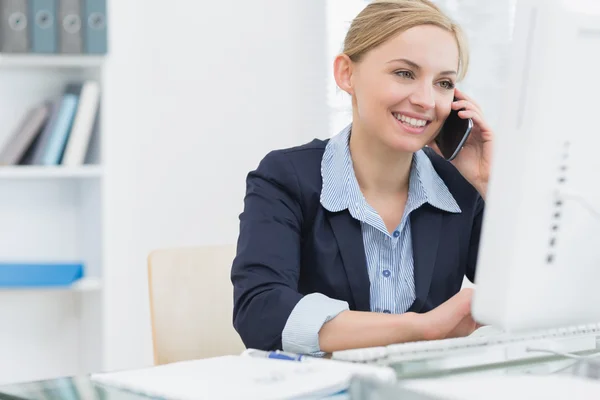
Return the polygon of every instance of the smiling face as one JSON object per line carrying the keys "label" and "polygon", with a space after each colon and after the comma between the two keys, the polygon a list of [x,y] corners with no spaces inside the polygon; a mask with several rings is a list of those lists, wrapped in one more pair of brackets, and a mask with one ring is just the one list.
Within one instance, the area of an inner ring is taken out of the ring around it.
{"label": "smiling face", "polygon": [[341,88],[352,95],[353,111],[353,125],[357,130],[381,142],[386,146],[397,151],[416,152],[432,141],[450,112],[457,76],[457,70],[459,63],[459,51],[455,36],[450,32],[439,27],[430,25],[422,25],[411,28],[392,38],[366,53],[358,62],[353,62],[344,54],[336,59],[336,80]]}

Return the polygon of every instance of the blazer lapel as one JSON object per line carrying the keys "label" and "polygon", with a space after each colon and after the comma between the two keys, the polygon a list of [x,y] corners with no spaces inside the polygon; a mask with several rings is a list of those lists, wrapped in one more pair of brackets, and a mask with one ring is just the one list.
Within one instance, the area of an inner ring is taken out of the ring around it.
{"label": "blazer lapel", "polygon": [[413,248],[414,271],[416,299],[409,311],[418,312],[422,309],[427,299],[433,275],[441,232],[441,227],[443,216],[443,212],[427,205],[424,205],[411,213],[411,233]]}
{"label": "blazer lapel", "polygon": [[342,212],[332,213],[328,213],[329,219],[340,250],[342,260],[350,286],[351,291],[358,311],[370,311],[370,284],[360,222],[354,219],[347,210]]}

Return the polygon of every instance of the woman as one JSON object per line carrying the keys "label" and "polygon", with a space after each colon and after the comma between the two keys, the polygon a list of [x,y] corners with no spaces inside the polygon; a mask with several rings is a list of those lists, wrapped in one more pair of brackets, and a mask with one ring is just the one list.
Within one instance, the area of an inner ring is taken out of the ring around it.
{"label": "woman", "polygon": [[[398,0],[372,2],[354,19],[345,40],[344,51],[334,61],[334,73],[337,85],[352,97],[352,124],[328,141],[315,140],[302,146],[270,152],[247,178],[247,191],[241,220],[237,254],[231,271],[234,288],[234,325],[247,347],[311,354],[421,340],[428,340],[468,335],[478,327],[470,314],[471,290],[460,290],[464,275],[473,281],[489,170],[493,134],[476,103],[454,86],[466,74],[469,52],[459,28],[428,0]],[[474,128],[463,150],[452,163],[443,159],[432,142],[452,109],[460,110],[459,117],[473,119]]]}

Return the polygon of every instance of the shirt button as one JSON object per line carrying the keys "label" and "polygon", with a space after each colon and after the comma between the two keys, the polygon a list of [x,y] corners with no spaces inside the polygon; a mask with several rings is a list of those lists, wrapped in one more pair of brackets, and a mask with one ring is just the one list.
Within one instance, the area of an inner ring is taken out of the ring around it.
{"label": "shirt button", "polygon": [[396,238],[400,236],[400,232],[397,230],[393,232],[393,236]]}
{"label": "shirt button", "polygon": [[392,312],[389,310],[384,310],[383,313],[389,314]]}
{"label": "shirt button", "polygon": [[382,273],[384,277],[388,278],[389,276],[390,278],[391,272],[388,270],[384,270]]}

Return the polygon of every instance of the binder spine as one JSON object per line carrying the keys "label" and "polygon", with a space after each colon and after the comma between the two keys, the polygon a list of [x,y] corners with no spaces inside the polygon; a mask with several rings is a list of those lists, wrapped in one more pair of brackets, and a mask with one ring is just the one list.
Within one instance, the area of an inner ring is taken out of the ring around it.
{"label": "binder spine", "polygon": [[59,30],[59,52],[61,53],[78,54],[83,52],[83,34],[81,14],[81,4],[79,0],[59,0],[59,19],[60,23]]}
{"label": "binder spine", "polygon": [[56,53],[57,47],[56,0],[30,0],[30,7],[29,20],[32,27],[31,32],[31,51],[37,53]]}
{"label": "binder spine", "polygon": [[24,53],[29,51],[28,15],[28,9],[27,0],[4,0],[0,2],[0,12],[2,16],[0,24],[0,51],[10,53]]}
{"label": "binder spine", "polygon": [[106,0],[83,0],[83,11],[85,30],[84,40],[85,44],[85,52],[92,54],[107,54],[107,25]]}

